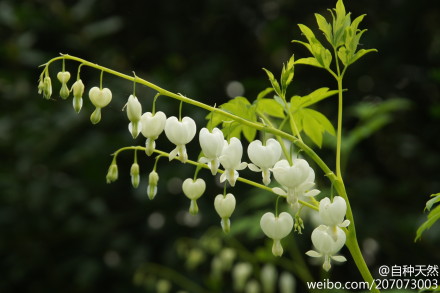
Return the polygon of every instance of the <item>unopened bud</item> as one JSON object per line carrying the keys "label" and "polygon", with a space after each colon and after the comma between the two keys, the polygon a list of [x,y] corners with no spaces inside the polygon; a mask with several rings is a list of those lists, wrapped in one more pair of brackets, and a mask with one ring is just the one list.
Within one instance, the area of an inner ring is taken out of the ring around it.
{"label": "unopened bud", "polygon": [[260,285],[257,280],[251,279],[246,285],[245,289],[245,293],[260,293]]}
{"label": "unopened bud", "polygon": [[72,86],[71,90],[72,90],[74,98],[75,97],[82,97],[84,92],[85,87],[81,79],[78,79]]}
{"label": "unopened bud", "polygon": [[109,168],[107,174],[106,179],[107,183],[110,183],[116,181],[118,178],[118,168],[116,163],[114,162],[113,161]]}
{"label": "unopened bud", "polygon": [[295,293],[296,291],[295,286],[296,288],[296,281],[293,275],[287,272],[283,272],[280,277],[279,282],[280,293]]}
{"label": "unopened bud", "polygon": [[150,200],[154,199],[157,193],[157,186],[159,178],[159,176],[157,172],[153,170],[149,175],[149,184],[147,188],[147,193]]}
{"label": "unopened bud", "polygon": [[252,268],[251,264],[243,262],[236,264],[233,269],[232,276],[233,278],[234,288],[236,292],[242,292],[244,288],[247,280],[251,274],[252,272]]}
{"label": "unopened bud", "polygon": [[52,91],[51,78],[48,76],[47,75],[44,79],[43,84],[43,97],[46,99],[50,99],[51,95],[52,95]]}
{"label": "unopened bud", "polygon": [[263,292],[266,293],[271,293],[275,292],[276,281],[277,277],[277,272],[274,266],[270,264],[265,264],[261,270],[261,281],[263,288]]}
{"label": "unopened bud", "polygon": [[130,172],[132,185],[135,189],[136,188],[139,186],[140,179],[139,170],[139,164],[135,163],[133,163],[131,167]]}

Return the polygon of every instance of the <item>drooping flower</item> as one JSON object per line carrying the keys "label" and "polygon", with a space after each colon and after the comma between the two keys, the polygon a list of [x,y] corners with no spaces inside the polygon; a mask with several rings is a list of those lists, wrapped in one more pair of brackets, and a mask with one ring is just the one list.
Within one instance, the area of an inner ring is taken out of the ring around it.
{"label": "drooping flower", "polygon": [[315,174],[313,170],[305,160],[301,159],[294,159],[291,166],[287,160],[279,160],[272,169],[275,179],[285,188],[283,189],[277,187],[272,190],[279,195],[287,195],[287,202],[295,208],[299,206],[298,200],[303,198],[315,196],[321,192],[316,189],[312,189],[314,186]]}
{"label": "drooping flower", "polygon": [[323,224],[332,227],[336,226],[341,227],[346,227],[350,224],[350,220],[344,220],[347,208],[346,202],[343,198],[339,196],[335,196],[332,203],[328,197],[323,198],[320,202],[319,207],[319,215]]}
{"label": "drooping flower", "polygon": [[256,140],[250,143],[247,150],[249,158],[253,164],[248,164],[248,166],[252,171],[257,172],[262,172],[263,183],[267,186],[270,182],[270,168],[272,168],[279,159],[281,155],[281,147],[278,141],[272,138],[267,140],[266,145],[263,146],[261,140]]}
{"label": "drooping flower", "polygon": [[[321,225],[314,229],[311,236],[312,242],[315,247],[317,251],[313,250],[309,250],[306,254],[312,257],[323,257],[324,261],[323,265],[323,269],[327,271],[331,268],[331,260],[339,262],[345,262],[346,258],[341,255],[336,255],[339,251],[344,245],[346,240],[346,236],[344,231],[340,228],[336,226],[334,227],[329,227],[325,225]],[[336,237],[332,236],[336,234]],[[334,229],[336,231],[331,231]]]}
{"label": "drooping flower", "polygon": [[191,141],[194,137],[196,133],[196,125],[194,120],[189,117],[184,117],[180,122],[176,117],[172,116],[166,120],[165,129],[165,133],[167,137],[170,141],[176,145],[176,148],[170,152],[169,157],[170,161],[178,156],[181,162],[186,162],[188,158],[185,145]]}
{"label": "drooping flower", "polygon": [[101,119],[101,109],[105,107],[111,102],[112,98],[112,94],[110,90],[111,89],[105,88],[101,89],[97,87],[92,87],[89,92],[89,96],[90,100],[95,107],[95,109],[90,118],[90,119],[93,124],[97,124]]}
{"label": "drooping flower", "polygon": [[230,231],[230,218],[234,210],[235,210],[236,202],[234,195],[230,193],[226,194],[227,195],[219,194],[217,195],[214,201],[214,206],[216,211],[221,218],[221,225],[224,232],[227,233]]}
{"label": "drooping flower", "polygon": [[106,177],[106,181],[108,184],[117,180],[118,178],[118,167],[116,163],[116,161],[112,161],[111,165],[109,167]]}
{"label": "drooping flower", "polygon": [[224,145],[221,156],[220,155],[219,160],[224,169],[224,173],[220,176],[220,182],[224,182],[227,179],[231,186],[235,186],[236,181],[240,174],[236,171],[246,168],[247,163],[241,161],[243,152],[243,148],[240,140],[235,137],[230,138],[230,142],[224,141]]}
{"label": "drooping flower", "polygon": [[274,240],[272,248],[272,253],[276,256],[281,256],[283,253],[283,249],[280,240],[288,235],[292,230],[294,222],[292,217],[288,212],[283,212],[276,216],[270,212],[266,212],[262,217],[260,221],[260,225],[265,235]]}
{"label": "drooping flower", "polygon": [[163,131],[165,127],[166,121],[166,115],[161,111],[157,111],[154,115],[150,112],[144,113],[141,117],[142,130],[141,131],[144,137],[147,138],[146,143],[146,151],[147,155],[151,155],[155,149],[155,141],[158,137]]}
{"label": "drooping flower", "polygon": [[207,128],[202,128],[199,133],[199,142],[202,149],[204,156],[200,158],[199,162],[207,164],[211,170],[212,175],[216,175],[219,165],[220,165],[219,158],[222,152],[224,145],[224,136],[222,131],[218,128],[214,128],[211,133]]}
{"label": "drooping flower", "polygon": [[60,81],[62,85],[60,91],[60,97],[64,99],[67,99],[69,95],[69,90],[67,86],[67,83],[71,76],[69,72],[67,71],[60,71],[62,72],[58,72],[57,77],[59,81]]}
{"label": "drooping flower", "polygon": [[142,129],[141,114],[142,116],[142,107],[139,101],[136,96],[132,95],[130,95],[128,99],[128,101],[125,106],[127,112],[127,116],[130,121],[129,125],[128,126],[129,130],[132,135],[133,138],[136,138],[138,136]]}
{"label": "drooping flower", "polygon": [[72,86],[71,90],[73,93],[73,106],[76,112],[79,113],[81,109],[83,104],[83,100],[82,98],[85,88],[85,87],[81,79],[77,79]]}
{"label": "drooping flower", "polygon": [[206,188],[206,185],[204,180],[200,178],[196,179],[198,180],[193,180],[192,178],[188,178],[183,182],[182,187],[183,193],[184,193],[186,197],[188,197],[191,201],[189,212],[192,214],[197,214],[198,212],[198,208],[196,200],[201,197],[204,192]]}

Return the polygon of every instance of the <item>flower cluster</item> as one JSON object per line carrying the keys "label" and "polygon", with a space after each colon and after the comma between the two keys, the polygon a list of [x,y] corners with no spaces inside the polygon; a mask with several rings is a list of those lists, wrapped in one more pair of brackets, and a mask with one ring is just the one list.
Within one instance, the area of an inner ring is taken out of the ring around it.
{"label": "flower cluster", "polygon": [[323,269],[327,271],[331,268],[331,260],[339,262],[345,262],[346,258],[340,255],[336,255],[346,242],[346,233],[340,228],[345,228],[350,224],[350,220],[344,220],[347,208],[345,200],[339,196],[335,196],[332,203],[328,197],[326,197],[321,200],[319,206],[319,216],[322,224],[315,228],[311,236],[312,242],[316,249],[306,252],[306,254],[312,257],[322,257],[324,260],[323,265]]}
{"label": "flower cluster", "polygon": [[[236,207],[236,197],[230,192],[226,192],[227,183],[233,188],[240,178],[240,172],[248,167],[252,172],[261,172],[261,180],[264,186],[259,183],[253,183],[271,191],[285,200],[292,210],[278,213],[278,204],[275,213],[267,212],[261,217],[260,226],[264,234],[273,240],[272,252],[276,256],[281,256],[284,252],[280,241],[290,234],[293,228],[302,225],[302,219],[297,215],[306,202],[317,203],[313,198],[321,192],[315,186],[315,173],[306,160],[301,158],[292,158],[279,137],[252,141],[246,147],[249,164],[243,160],[244,150],[241,139],[231,136],[226,127],[222,130],[218,128],[202,128],[197,135],[201,151],[198,161],[190,161],[188,157],[187,146],[196,137],[197,129],[195,121],[190,117],[181,117],[181,108],[178,116],[167,117],[163,111],[155,111],[155,97],[152,112],[142,112],[142,104],[134,93],[128,96],[124,109],[129,120],[128,129],[134,140],[141,134],[145,139],[145,147],[132,147],[135,151],[135,158],[130,170],[132,186],[138,188],[140,181],[140,167],[137,161],[136,151],[143,149],[148,156],[158,152],[153,170],[149,174],[148,179],[147,196],[153,200],[157,194],[159,178],[156,168],[159,157],[168,157],[169,161],[177,159],[184,163],[190,163],[197,166],[195,177],[183,180],[182,189],[183,193],[190,201],[189,212],[196,215],[199,210],[197,201],[206,190],[206,182],[196,175],[201,168],[208,168],[213,176],[220,172],[220,183],[225,183],[225,191],[214,198],[214,208],[221,220],[221,226],[225,233],[230,232],[231,224],[230,219]],[[349,224],[349,220],[344,220],[347,205],[342,197],[336,196],[331,202],[329,198],[323,198],[319,204],[319,213],[322,224],[312,232],[312,242],[316,249],[306,252],[311,257],[324,257],[323,269],[328,270],[331,266],[331,260],[345,261],[344,257],[336,254],[345,243],[346,237],[344,230]],[[70,73],[63,70],[56,75],[61,84],[60,96],[65,100],[73,91],[73,107],[78,114],[82,107],[85,87],[79,75],[69,91],[67,84],[70,78]],[[91,123],[96,124],[101,121],[101,112],[112,100],[112,93],[109,88],[102,87],[102,79],[101,85],[90,88],[88,94],[90,102],[95,108],[90,117]],[[47,100],[52,95],[52,85],[47,68],[40,77],[38,89]],[[162,133],[176,146],[168,153],[156,150],[156,141]],[[118,180],[118,169],[115,154],[106,177],[108,183]],[[295,213],[295,220],[291,215]],[[276,186],[267,187],[271,184]]]}

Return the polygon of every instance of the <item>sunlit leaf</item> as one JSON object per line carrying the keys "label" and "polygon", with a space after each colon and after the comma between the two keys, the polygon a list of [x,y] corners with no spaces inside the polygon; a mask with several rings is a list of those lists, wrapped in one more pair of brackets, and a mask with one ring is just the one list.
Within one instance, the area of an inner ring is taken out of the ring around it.
{"label": "sunlit leaf", "polygon": [[323,66],[315,59],[317,58],[312,57],[308,57],[306,58],[302,58],[295,61],[295,64],[301,64],[313,66],[321,68],[323,68]]}
{"label": "sunlit leaf", "polygon": [[257,97],[257,100],[264,98],[265,96],[274,91],[275,90],[271,87],[267,88],[259,93]]}
{"label": "sunlit leaf", "polygon": [[279,118],[284,118],[285,116],[284,110],[283,108],[276,100],[272,99],[260,99],[257,103],[257,110],[270,116],[276,117]]}

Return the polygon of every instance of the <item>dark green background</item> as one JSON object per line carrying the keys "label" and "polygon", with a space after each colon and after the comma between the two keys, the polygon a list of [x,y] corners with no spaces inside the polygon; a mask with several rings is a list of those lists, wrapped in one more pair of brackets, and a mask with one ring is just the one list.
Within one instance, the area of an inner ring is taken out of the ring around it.
{"label": "dark green background", "polygon": [[[0,3],[0,232],[0,292],[144,292],[132,282],[136,268],[150,260],[181,270],[186,260],[175,257],[175,241],[180,237],[197,237],[219,222],[212,206],[213,195],[222,192],[206,172],[201,176],[207,179],[209,193],[199,200],[203,221],[195,228],[182,225],[175,219],[178,212],[187,209],[189,202],[180,194],[173,194],[169,179],[191,177],[194,170],[177,162],[159,164],[160,183],[158,197],[151,203],[146,196],[146,177],[152,166],[152,159],[141,158],[142,183],[137,191],[130,186],[129,173],[132,153],[123,154],[119,160],[120,180],[110,185],[104,182],[112,151],[127,145],[144,144],[140,138],[133,142],[127,129],[127,119],[121,111],[133,85],[104,74],[104,84],[113,90],[113,102],[103,113],[103,120],[93,127],[88,118],[93,109],[86,99],[82,112],[78,115],[73,111],[70,100],[65,102],[56,97],[59,87],[55,77],[62,63],[51,66],[54,89],[53,100],[45,101],[37,94],[38,66],[61,53],[68,53],[128,74],[133,72],[165,88],[211,104],[220,104],[228,100],[224,87],[232,80],[241,81],[245,87],[245,96],[251,99],[269,85],[262,66],[277,73],[290,54],[305,58],[307,51],[289,41],[301,38],[297,22],[316,28],[313,13],[318,12],[327,15],[326,8],[334,7],[334,1],[194,1],[55,1],[19,1],[5,0]],[[433,227],[418,244],[413,242],[416,229],[425,218],[422,212],[429,195],[440,191],[440,89],[440,9],[437,1],[364,0],[344,2],[354,16],[367,13],[362,28],[369,28],[361,44],[365,48],[377,48],[379,53],[369,54],[349,69],[345,84],[348,89],[345,100],[347,108],[361,101],[375,103],[397,97],[410,100],[411,108],[393,114],[394,121],[361,143],[352,154],[346,172],[346,182],[355,215],[360,244],[367,239],[376,240],[380,247],[371,262],[372,273],[377,277],[377,267],[383,264],[393,265],[439,264],[440,223]],[[304,95],[320,86],[335,88],[335,84],[325,73],[313,68],[298,67],[290,93]],[[254,195],[245,185],[238,184],[233,191],[239,203],[236,217],[254,214],[256,210],[240,212],[240,204]],[[354,264],[350,262],[335,269],[335,279],[359,280]],[[169,116],[178,114],[178,103],[163,97],[156,106]],[[260,233],[256,240],[243,233],[235,236],[251,251],[265,242]],[[88,88],[98,84],[99,72],[84,68],[82,78]],[[154,211],[164,215],[165,225],[159,230],[150,228],[147,221]],[[335,121],[336,108],[335,99],[322,102],[320,109]],[[149,110],[154,93],[138,86],[137,95],[145,100],[143,109]],[[202,125],[205,113],[184,105],[184,113],[193,117]],[[357,125],[357,119],[347,112],[346,133]],[[189,276],[202,284],[208,273],[204,270]],[[310,228],[299,237],[307,250]],[[77,63],[67,62],[67,68],[75,76]],[[320,189],[329,187],[318,171]],[[196,154],[197,142],[189,146],[192,159]],[[327,148],[318,152],[333,162]],[[162,139],[162,148],[169,151],[172,147]],[[319,272],[313,267],[315,278]]]}

